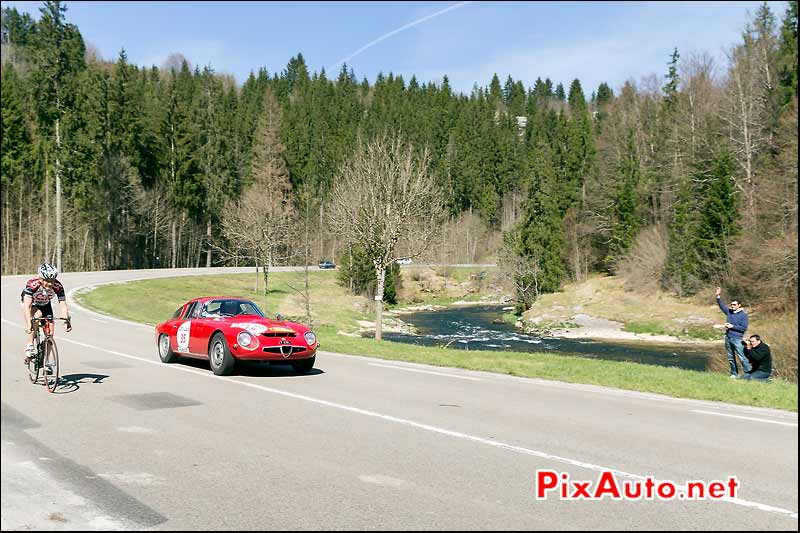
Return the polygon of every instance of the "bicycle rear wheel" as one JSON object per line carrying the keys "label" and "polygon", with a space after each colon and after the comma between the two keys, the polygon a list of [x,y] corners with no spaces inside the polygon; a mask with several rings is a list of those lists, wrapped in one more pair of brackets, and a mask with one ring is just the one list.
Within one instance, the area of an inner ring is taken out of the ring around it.
{"label": "bicycle rear wheel", "polygon": [[42,370],[43,379],[45,380],[45,384],[49,392],[54,392],[57,386],[59,378],[59,362],[58,353],[55,341],[48,339],[44,344],[45,349],[44,360],[44,364]]}

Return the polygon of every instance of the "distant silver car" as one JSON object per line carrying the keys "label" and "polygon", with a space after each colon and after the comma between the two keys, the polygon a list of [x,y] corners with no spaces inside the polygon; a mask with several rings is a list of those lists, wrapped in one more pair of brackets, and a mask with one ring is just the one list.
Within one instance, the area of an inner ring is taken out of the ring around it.
{"label": "distant silver car", "polygon": [[412,264],[412,260],[409,258],[402,258],[400,259],[399,259],[395,262],[399,265],[408,265]]}

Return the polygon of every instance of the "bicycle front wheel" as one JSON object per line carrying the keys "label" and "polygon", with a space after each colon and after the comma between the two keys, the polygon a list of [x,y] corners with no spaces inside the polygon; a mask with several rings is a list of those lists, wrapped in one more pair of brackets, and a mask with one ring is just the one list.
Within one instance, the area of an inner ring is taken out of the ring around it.
{"label": "bicycle front wheel", "polygon": [[55,341],[50,339],[45,342],[45,349],[44,364],[42,370],[44,380],[48,391],[52,393],[54,392],[57,386],[59,378],[59,360],[58,353]]}
{"label": "bicycle front wheel", "polygon": [[30,382],[35,384],[38,382],[39,376],[40,367],[39,360],[39,354],[37,353],[36,355],[30,358],[27,364],[27,368],[29,375]]}

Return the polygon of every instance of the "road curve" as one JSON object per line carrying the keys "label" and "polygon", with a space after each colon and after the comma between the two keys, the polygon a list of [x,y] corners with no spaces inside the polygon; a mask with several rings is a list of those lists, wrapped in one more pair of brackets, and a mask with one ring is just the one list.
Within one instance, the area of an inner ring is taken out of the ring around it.
{"label": "road curve", "polygon": [[[215,377],[204,363],[160,364],[152,329],[73,308],[74,332],[57,334],[64,383],[55,395],[29,383],[21,360],[24,341],[19,298],[26,276],[2,276],[2,529],[150,529],[161,530],[332,529],[752,529],[797,530],[798,430],[796,413],[669,398],[654,395],[320,352],[314,374],[296,377],[287,369],[250,364],[232,378]],[[614,470],[619,481],[650,477],[677,482],[725,480],[735,475],[741,487],[734,501],[561,500],[556,496],[535,500],[535,471],[547,469],[577,481],[594,481],[603,470]],[[178,269],[79,273],[61,275],[68,292],[89,285],[153,277],[253,271],[249,269]],[[741,383],[756,390],[759,384]]]}

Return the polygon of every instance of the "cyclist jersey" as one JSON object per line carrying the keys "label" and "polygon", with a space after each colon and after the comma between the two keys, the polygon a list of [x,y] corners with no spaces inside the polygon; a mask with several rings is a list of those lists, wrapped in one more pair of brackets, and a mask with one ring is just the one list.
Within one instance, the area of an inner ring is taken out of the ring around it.
{"label": "cyclist jersey", "polygon": [[32,305],[40,306],[44,306],[48,305],[53,297],[57,297],[59,301],[65,301],[66,299],[64,288],[62,284],[56,280],[53,281],[53,287],[49,289],[45,288],[38,277],[30,279],[22,293],[23,299],[25,295],[31,296],[33,300]]}

